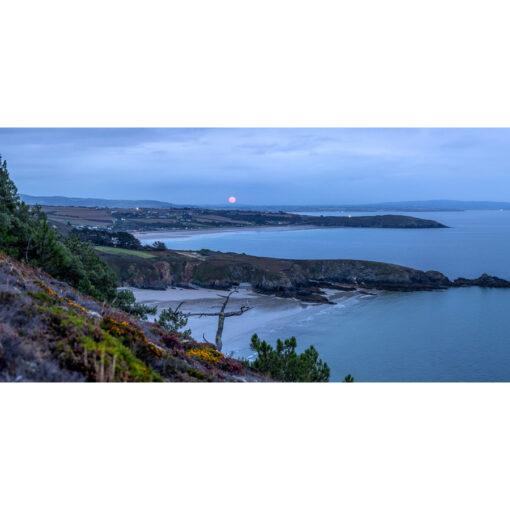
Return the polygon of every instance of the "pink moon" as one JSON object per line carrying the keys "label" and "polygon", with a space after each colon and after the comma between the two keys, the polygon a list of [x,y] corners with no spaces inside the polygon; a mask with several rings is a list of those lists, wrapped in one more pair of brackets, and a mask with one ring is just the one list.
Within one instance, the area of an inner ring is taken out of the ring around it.
{"label": "pink moon", "polygon": [[232,196],[230,196],[228,200],[230,202],[228,203],[234,204],[236,201],[236,197]]}

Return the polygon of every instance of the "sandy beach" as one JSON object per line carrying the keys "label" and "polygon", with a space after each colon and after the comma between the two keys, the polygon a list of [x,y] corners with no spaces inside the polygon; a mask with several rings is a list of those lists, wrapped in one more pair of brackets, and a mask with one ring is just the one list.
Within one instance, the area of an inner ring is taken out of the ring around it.
{"label": "sandy beach", "polygon": [[[327,304],[307,304],[296,299],[282,298],[256,293],[248,286],[242,286],[231,297],[228,304],[227,311],[237,311],[244,305],[252,308],[240,316],[231,317],[226,319],[223,337],[224,352],[236,351],[248,345],[252,335],[258,331],[262,326],[267,327],[273,322],[291,321],[293,317],[297,318],[306,308],[319,306],[326,307],[332,306]],[[130,288],[139,302],[152,305],[157,305],[159,310],[169,307],[175,308],[182,302],[181,311],[189,313],[213,313],[219,311],[227,292],[211,289],[191,289],[173,288],[165,290],[154,290]],[[187,327],[191,328],[193,337],[200,341],[205,337],[208,341],[214,341],[217,325],[217,317],[190,317]],[[324,289],[328,299],[337,303],[354,296],[358,292],[342,292],[329,289]]]}
{"label": "sandy beach", "polygon": [[323,228],[329,227],[322,227],[306,225],[296,225],[294,226],[265,226],[255,227],[251,226],[247,227],[215,228],[208,229],[180,230],[171,230],[151,231],[141,232],[135,231],[130,232],[143,243],[156,240],[187,238],[199,236],[203,236],[217,234],[241,232],[252,233],[261,232],[269,230],[273,232],[284,231],[303,230],[307,230]]}

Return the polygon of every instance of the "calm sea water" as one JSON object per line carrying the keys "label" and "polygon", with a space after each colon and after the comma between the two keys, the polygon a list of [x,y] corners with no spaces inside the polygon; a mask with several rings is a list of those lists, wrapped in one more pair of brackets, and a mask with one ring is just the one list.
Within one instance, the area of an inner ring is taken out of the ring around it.
{"label": "calm sea water", "polygon": [[[360,297],[332,306],[312,306],[301,312],[299,318],[285,319],[261,326],[258,331],[260,337],[270,340],[295,336],[302,347],[313,344],[331,368],[333,380],[342,380],[347,373],[352,373],[357,381],[510,381],[510,290],[468,288],[434,292],[388,293],[372,297]],[[434,219],[452,228],[446,229],[416,230],[382,229],[321,229],[297,231],[277,231],[265,230],[196,235],[177,239],[162,239],[171,249],[208,249],[287,258],[350,258],[390,262],[427,270],[439,270],[451,278],[460,276],[475,277],[484,272],[510,279],[510,211],[465,211],[415,214],[420,217]],[[238,355],[248,355],[249,338],[231,338],[228,343],[235,345]],[[159,239],[155,236],[146,242]]]}

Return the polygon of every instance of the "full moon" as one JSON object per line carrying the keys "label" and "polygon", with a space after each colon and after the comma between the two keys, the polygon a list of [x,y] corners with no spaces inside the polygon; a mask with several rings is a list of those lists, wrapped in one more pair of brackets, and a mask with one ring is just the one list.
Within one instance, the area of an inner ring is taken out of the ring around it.
{"label": "full moon", "polygon": [[236,197],[232,196],[231,195],[228,199],[229,203],[234,204],[236,201]]}

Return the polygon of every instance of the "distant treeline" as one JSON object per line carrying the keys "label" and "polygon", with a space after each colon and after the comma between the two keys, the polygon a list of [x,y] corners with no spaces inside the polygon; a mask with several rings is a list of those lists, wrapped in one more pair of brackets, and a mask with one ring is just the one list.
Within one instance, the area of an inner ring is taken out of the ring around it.
{"label": "distant treeline", "polygon": [[139,240],[133,235],[127,232],[113,232],[105,230],[100,230],[87,228],[79,229],[74,228],[71,232],[71,235],[78,237],[81,241],[90,243],[97,246],[106,246],[134,250],[144,250],[159,251],[166,250],[166,246],[164,243],[157,241],[149,246],[143,246]]}

